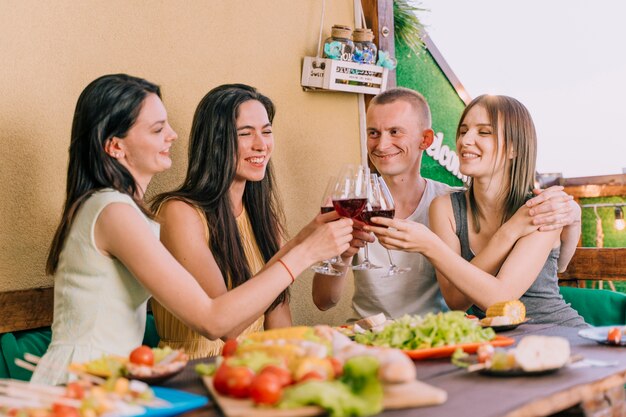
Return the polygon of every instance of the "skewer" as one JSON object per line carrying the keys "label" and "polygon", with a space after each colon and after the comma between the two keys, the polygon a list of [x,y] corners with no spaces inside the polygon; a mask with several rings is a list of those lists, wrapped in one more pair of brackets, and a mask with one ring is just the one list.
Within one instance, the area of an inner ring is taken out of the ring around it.
{"label": "skewer", "polygon": [[19,358],[15,358],[14,361],[15,364],[20,367],[29,371],[34,372],[36,368],[36,366],[23,360]]}
{"label": "skewer", "polygon": [[476,363],[468,366],[467,368],[467,372],[474,372],[486,369],[487,368],[488,368],[486,361],[482,363]]}
{"label": "skewer", "polygon": [[164,365],[174,361],[180,354],[180,352],[176,350],[174,350],[166,356],[160,361],[157,363],[160,365]]}
{"label": "skewer", "polygon": [[24,357],[25,360],[34,364],[38,364],[41,358],[41,357],[35,355],[30,353],[26,353],[25,352]]}
{"label": "skewer", "polygon": [[19,398],[11,397],[0,395],[0,406],[15,408],[30,407],[40,407],[42,406],[40,402],[30,399]]}
{"label": "skewer", "polygon": [[6,386],[0,387],[0,393],[10,397],[33,400],[33,399],[38,401],[43,405],[49,405],[53,403],[59,403],[73,407],[79,408],[81,404],[81,401],[60,396],[57,392],[46,388],[50,388],[27,384],[7,384]]}
{"label": "skewer", "polygon": [[0,388],[4,387],[8,388],[27,389],[33,392],[40,392],[49,394],[54,395],[64,395],[66,390],[62,387],[33,384],[28,382],[18,380],[10,379],[0,379]]}
{"label": "skewer", "polygon": [[106,383],[106,379],[88,373],[84,371],[81,371],[77,369],[70,367],[68,370],[68,372],[73,374],[77,376],[78,378],[82,380],[87,381],[96,385],[102,385]]}
{"label": "skewer", "polygon": [[[80,407],[80,402],[62,397],[65,393],[66,388],[31,384],[27,382],[15,380],[0,380],[0,394],[4,393],[22,398],[31,398],[33,393],[35,393],[42,397],[55,397],[48,404],[55,402],[61,403],[75,407]],[[87,381],[96,385],[102,385],[106,383],[106,379],[88,373],[81,369],[70,366],[68,372],[76,375],[79,379]],[[28,353],[24,353],[24,360],[17,358],[14,360],[16,365],[30,371],[34,371],[36,366],[32,364],[39,364],[41,357]],[[165,400],[156,397],[151,400],[145,401],[136,401],[142,405],[155,408],[171,407],[171,403]],[[165,357],[159,364],[166,364],[173,361],[179,356],[180,352],[174,351]],[[28,392],[26,396],[22,395],[23,392]]]}

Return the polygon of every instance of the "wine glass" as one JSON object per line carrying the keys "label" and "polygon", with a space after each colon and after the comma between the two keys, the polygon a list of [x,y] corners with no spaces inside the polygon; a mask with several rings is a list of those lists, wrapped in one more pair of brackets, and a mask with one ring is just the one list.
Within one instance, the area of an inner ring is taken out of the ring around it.
{"label": "wine glass", "polygon": [[[368,200],[364,209],[356,218],[356,220],[369,225],[378,226],[370,222],[371,217],[380,215],[381,208],[380,203],[380,188],[377,183],[378,174],[370,174],[369,179],[368,196]],[[368,243],[364,241],[364,249],[365,257],[362,262],[352,267],[353,270],[364,270],[379,269],[383,267],[372,263],[369,259]]]}
{"label": "wine glass", "polygon": [[[391,194],[387,186],[382,177],[377,177],[376,186],[379,190],[379,205],[380,209],[368,216],[368,221],[373,217],[382,217],[393,218],[395,211],[395,205]],[[387,249],[387,252],[390,264],[387,273],[382,277],[390,277],[410,271],[411,267],[398,267],[394,262],[390,250]],[[377,224],[378,227],[384,227],[383,225]]]}
{"label": "wine glass", "polygon": [[[339,276],[343,275],[343,272],[333,267],[333,265],[343,266],[344,265],[339,256],[336,256],[328,260],[325,260],[318,264],[311,267],[311,269],[317,273],[328,275]],[[333,192],[337,181],[337,177],[331,176],[326,186],[321,202],[320,212],[323,214],[334,210],[332,198]]]}
{"label": "wine glass", "polygon": [[367,202],[369,183],[369,169],[363,166],[345,165],[339,173],[332,195],[333,205],[335,209],[341,216],[355,219],[363,210]]}

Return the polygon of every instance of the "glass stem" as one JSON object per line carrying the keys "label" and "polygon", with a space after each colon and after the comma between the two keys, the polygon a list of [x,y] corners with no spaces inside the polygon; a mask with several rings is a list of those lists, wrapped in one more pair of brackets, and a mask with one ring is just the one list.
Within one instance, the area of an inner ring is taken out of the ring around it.
{"label": "glass stem", "polygon": [[387,249],[387,252],[389,260],[390,266],[391,268],[395,267],[395,265],[392,258],[391,251]]}
{"label": "glass stem", "polygon": [[367,262],[369,262],[368,247],[367,241],[366,243],[365,241],[364,250],[365,256],[364,263]]}

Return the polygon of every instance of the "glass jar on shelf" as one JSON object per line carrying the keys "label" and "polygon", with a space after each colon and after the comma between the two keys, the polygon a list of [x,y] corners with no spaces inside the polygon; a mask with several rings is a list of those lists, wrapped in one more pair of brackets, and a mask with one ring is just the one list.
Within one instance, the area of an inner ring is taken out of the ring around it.
{"label": "glass jar on shelf", "polygon": [[355,29],[353,33],[354,44],[353,61],[358,63],[374,65],[376,63],[377,51],[377,46],[373,41],[374,35],[371,29]]}
{"label": "glass jar on shelf", "polygon": [[351,38],[352,34],[352,30],[350,27],[343,25],[333,25],[331,32],[331,36],[325,40],[324,47],[324,57],[336,60],[347,61],[353,61],[354,44]]}

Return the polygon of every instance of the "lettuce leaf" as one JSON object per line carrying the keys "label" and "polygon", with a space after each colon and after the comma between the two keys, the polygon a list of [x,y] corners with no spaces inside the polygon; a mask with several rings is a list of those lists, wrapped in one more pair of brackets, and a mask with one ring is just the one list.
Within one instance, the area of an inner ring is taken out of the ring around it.
{"label": "lettuce leaf", "polygon": [[383,388],[377,376],[379,365],[377,358],[367,356],[350,358],[344,365],[344,373],[340,380],[330,381],[311,381],[298,384],[285,390],[278,408],[296,408],[306,405],[317,405],[325,409],[331,417],[366,416],[377,414],[382,410]]}
{"label": "lettuce leaf", "polygon": [[465,313],[460,311],[451,311],[436,314],[430,313],[424,317],[407,315],[389,324],[380,332],[369,331],[355,336],[355,341],[365,344],[410,350],[430,348],[463,343],[474,343],[492,340],[496,336],[492,328],[483,328],[477,323],[465,318]]}

